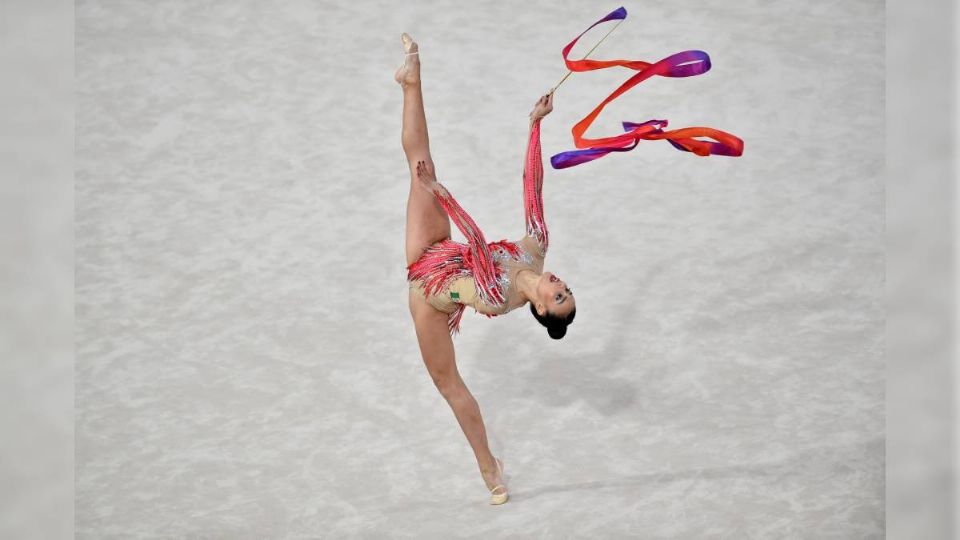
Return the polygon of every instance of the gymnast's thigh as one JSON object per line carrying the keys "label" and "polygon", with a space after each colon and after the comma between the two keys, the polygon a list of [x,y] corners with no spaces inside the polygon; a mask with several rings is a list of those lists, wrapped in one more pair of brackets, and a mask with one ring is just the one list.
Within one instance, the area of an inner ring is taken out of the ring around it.
{"label": "gymnast's thigh", "polygon": [[443,391],[455,384],[459,377],[455,361],[455,352],[452,339],[448,327],[448,314],[438,310],[426,302],[423,298],[411,291],[411,312],[414,321],[417,338],[423,361],[435,385]]}
{"label": "gymnast's thigh", "polygon": [[414,283],[409,288],[409,308],[411,316],[415,321],[419,318],[431,317],[440,318],[441,316],[446,317],[447,315],[429,303],[424,295],[424,289],[418,283]]}
{"label": "gymnast's thigh", "polygon": [[418,184],[415,172],[411,172],[411,184],[407,202],[405,246],[407,265],[412,264],[421,256],[424,250],[432,244],[451,236],[451,226],[449,217],[432,194]]}

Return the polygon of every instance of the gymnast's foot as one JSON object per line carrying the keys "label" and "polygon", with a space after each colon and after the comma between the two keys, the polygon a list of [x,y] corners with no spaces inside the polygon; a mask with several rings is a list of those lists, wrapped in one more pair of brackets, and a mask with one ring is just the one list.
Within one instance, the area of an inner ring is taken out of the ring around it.
{"label": "gymnast's foot", "polygon": [[418,46],[407,33],[403,33],[401,36],[405,51],[407,53],[405,63],[396,71],[395,80],[404,88],[420,83],[420,65],[419,54],[411,54],[418,53]]}
{"label": "gymnast's foot", "polygon": [[491,504],[501,504],[506,501],[508,497],[506,485],[503,483],[502,470],[502,463],[499,458],[495,458],[495,463],[493,468],[485,467],[481,467],[481,474],[488,490],[491,492]]}
{"label": "gymnast's foot", "polygon": [[[487,489],[491,490],[498,486],[502,486],[503,484],[502,472],[495,461],[493,467],[480,467],[480,474],[483,478],[483,482],[487,485]],[[506,490],[502,487],[493,493],[502,493]]]}

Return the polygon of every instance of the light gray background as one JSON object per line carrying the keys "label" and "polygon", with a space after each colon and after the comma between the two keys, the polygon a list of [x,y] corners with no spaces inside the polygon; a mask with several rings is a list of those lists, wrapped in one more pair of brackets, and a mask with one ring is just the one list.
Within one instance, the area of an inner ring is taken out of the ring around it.
{"label": "light gray background", "polygon": [[43,539],[72,538],[74,529],[74,365],[73,230],[74,108],[73,104],[74,12],[72,4],[57,0],[5,0],[0,3],[0,237],[0,539]]}
{"label": "light gray background", "polygon": [[[402,94],[391,76],[403,58],[398,34],[407,30],[421,44],[427,116],[437,174],[493,240],[522,235],[521,177],[527,114],[535,99],[566,74],[559,51],[571,38],[616,6],[582,2],[442,7],[430,4],[261,2],[211,4],[83,1],[77,4],[76,320],[77,352],[77,536],[233,537],[880,537],[883,532],[883,3],[624,4],[631,15],[590,57],[656,60],[684,49],[706,50],[715,67],[697,78],[648,80],[607,107],[587,136],[617,134],[622,120],[670,119],[670,127],[711,126],[744,138],[745,156],[700,158],[655,141],[563,172],[549,168],[549,155],[573,148],[569,128],[634,72],[618,68],[572,75],[557,92],[554,113],[544,120],[545,209],[552,240],[546,267],[564,277],[578,296],[578,317],[564,341],[553,342],[523,310],[490,320],[468,311],[456,342],[459,370],[481,405],[494,449],[505,460],[513,500],[491,508],[471,450],[422,364],[407,309],[403,241],[408,174],[400,142]],[[589,32],[570,56],[579,58],[614,22]]]}

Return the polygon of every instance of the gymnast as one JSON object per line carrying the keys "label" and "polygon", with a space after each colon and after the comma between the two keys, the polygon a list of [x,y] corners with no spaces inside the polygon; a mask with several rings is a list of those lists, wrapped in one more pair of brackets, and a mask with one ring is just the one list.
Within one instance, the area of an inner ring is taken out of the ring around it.
{"label": "gymnast", "polygon": [[[530,114],[530,131],[523,175],[523,194],[526,234],[518,241],[487,242],[482,232],[436,177],[430,152],[420,79],[419,46],[404,32],[400,37],[406,53],[406,62],[396,71],[395,79],[403,89],[402,144],[411,174],[411,184],[407,203],[405,244],[409,289],[409,307],[423,361],[436,387],[452,409],[476,457],[482,477],[491,495],[490,504],[503,504],[509,497],[503,477],[503,461],[491,453],[478,404],[464,383],[456,367],[453,337],[459,330],[460,319],[467,306],[488,317],[501,315],[529,303],[531,313],[553,339],[562,339],[576,312],[575,298],[565,282],[543,268],[548,242],[548,232],[544,221],[541,195],[543,171],[540,143],[540,121],[553,110],[553,91],[539,98]],[[466,238],[466,243],[451,241],[451,219]]]}

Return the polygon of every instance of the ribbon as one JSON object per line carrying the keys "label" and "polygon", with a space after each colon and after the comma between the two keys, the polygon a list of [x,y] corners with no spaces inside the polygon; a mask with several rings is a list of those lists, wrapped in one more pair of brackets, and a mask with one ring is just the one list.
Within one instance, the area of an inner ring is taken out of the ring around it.
{"label": "ribbon", "polygon": [[[711,66],[708,53],[697,50],[688,50],[671,55],[653,64],[637,60],[569,60],[568,54],[575,44],[587,31],[604,22],[626,18],[627,14],[625,7],[620,7],[593,24],[563,48],[562,54],[569,71],[586,71],[622,66],[638,71],[605,99],[589,114],[571,128],[575,146],[584,150],[565,151],[552,156],[550,160],[554,169],[563,169],[600,158],[611,152],[623,152],[631,150],[642,140],[654,140],[665,139],[678,150],[690,152],[700,156],[721,155],[736,157],[742,155],[743,141],[730,133],[707,127],[691,127],[668,131],[661,129],[669,125],[667,120],[650,120],[640,123],[622,122],[625,133],[616,136],[592,139],[582,136],[607,104],[634,86],[655,75],[667,77],[687,77],[699,75],[708,71]],[[711,137],[715,142],[699,140],[693,137]]]}

